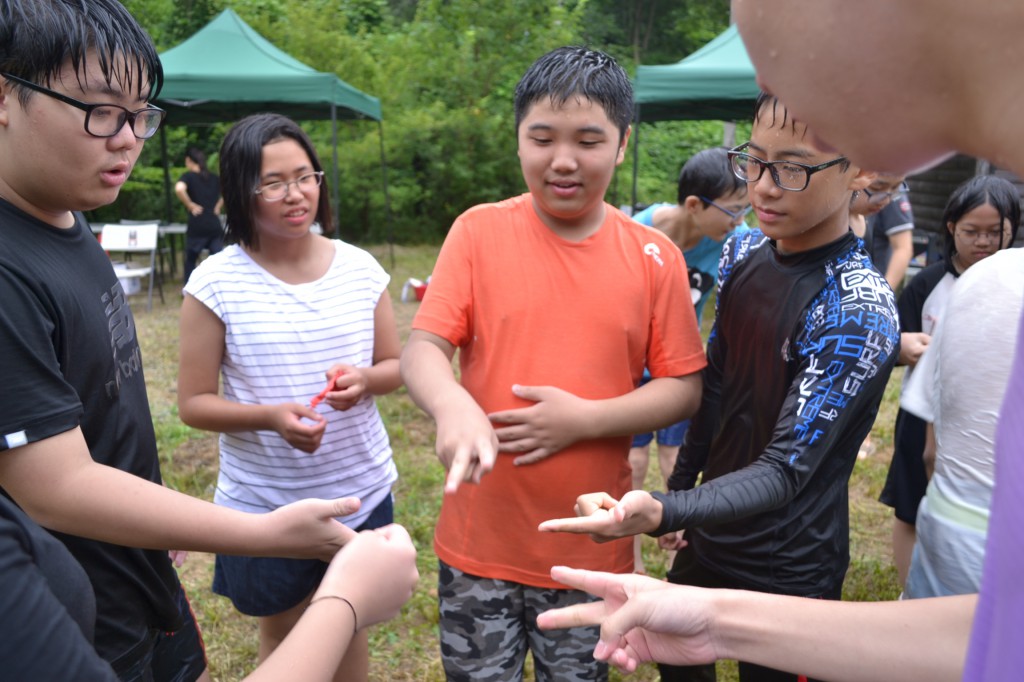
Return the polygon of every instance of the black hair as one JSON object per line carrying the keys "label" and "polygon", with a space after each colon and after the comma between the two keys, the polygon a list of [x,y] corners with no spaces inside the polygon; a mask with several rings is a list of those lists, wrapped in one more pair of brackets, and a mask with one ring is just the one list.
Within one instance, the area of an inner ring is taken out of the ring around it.
{"label": "black hair", "polygon": [[714,147],[697,152],[682,166],[678,180],[677,203],[681,205],[688,196],[703,197],[713,201],[742,189],[746,189],[746,183],[738,178],[731,169],[731,163],[725,147]]}
{"label": "black hair", "polygon": [[205,153],[200,149],[196,147],[189,147],[186,153],[186,157],[198,165],[200,169],[200,175],[206,177],[210,174],[207,165],[207,161]]}
{"label": "black hair", "polygon": [[[157,96],[163,84],[163,70],[155,47],[150,37],[118,0],[0,0],[0,71],[48,87],[69,63],[81,84],[90,58],[95,58],[108,85],[116,83],[126,92],[135,91],[140,99],[151,100]],[[17,93],[23,106],[34,93],[29,88],[19,87]]]}
{"label": "black hair", "polygon": [[633,116],[633,90],[628,75],[612,57],[602,52],[578,46],[558,48],[542,56],[531,65],[515,88],[514,99],[515,125],[517,130],[531,107],[541,100],[550,99],[555,106],[562,106],[572,97],[583,98],[601,105],[609,119],[618,127],[621,141],[625,135]]}
{"label": "black hair", "polygon": [[[980,175],[972,178],[958,186],[951,195],[945,208],[941,224],[945,233],[944,248],[944,257],[950,264],[956,254],[955,238],[949,229],[949,225],[954,225],[962,219],[965,214],[982,205],[992,205],[1000,216],[1000,233],[999,251],[1015,243],[1021,216],[1020,194],[1015,185],[1004,178],[993,175]],[[1008,243],[1003,242],[1004,224],[1008,220],[1012,231]]]}
{"label": "black hair", "polygon": [[[780,129],[785,128],[788,123],[794,133],[796,133],[797,120],[791,116],[784,104],[774,95],[761,91],[756,100],[754,108],[754,121],[759,122],[763,116],[767,115],[769,106],[772,118],[769,127],[778,125]],[[840,166],[842,172],[846,172],[850,167],[850,160],[845,160]],[[805,124],[804,129],[804,135],[807,129]]]}
{"label": "black hair", "polygon": [[[289,138],[298,143],[306,152],[315,171],[324,171],[311,140],[293,120],[279,114],[263,113],[247,116],[232,127],[225,137],[221,146],[219,163],[221,187],[226,218],[227,236],[230,241],[240,243],[254,250],[259,248],[257,232],[253,229],[255,207],[257,199],[255,190],[260,184],[264,145]],[[332,231],[333,227],[327,183],[322,183],[316,215],[316,219],[325,232]]]}

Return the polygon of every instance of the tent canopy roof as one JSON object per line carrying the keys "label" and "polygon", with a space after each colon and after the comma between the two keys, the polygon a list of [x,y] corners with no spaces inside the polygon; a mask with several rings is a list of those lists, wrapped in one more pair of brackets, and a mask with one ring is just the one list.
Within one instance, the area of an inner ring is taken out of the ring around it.
{"label": "tent canopy roof", "polygon": [[165,84],[155,104],[169,110],[168,124],[182,124],[236,120],[248,114],[263,111],[274,111],[300,120],[331,119],[331,104],[336,105],[336,117],[344,119],[364,118],[380,121],[382,117],[379,100],[350,86],[333,73],[318,72],[277,48],[249,26],[231,8],[226,10],[187,40],[160,55],[164,70]]}
{"label": "tent canopy roof", "polygon": [[755,77],[755,71],[734,24],[701,48],[678,63],[666,65],[638,66],[635,82],[635,97],[640,110],[640,121],[649,121],[684,119],[697,120],[729,120],[750,118],[753,114],[753,105],[759,92]]}

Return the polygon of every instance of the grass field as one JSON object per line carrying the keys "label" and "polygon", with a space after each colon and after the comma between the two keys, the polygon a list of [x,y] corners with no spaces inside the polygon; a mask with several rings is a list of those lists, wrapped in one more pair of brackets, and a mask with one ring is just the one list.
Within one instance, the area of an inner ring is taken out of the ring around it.
{"label": "grass field", "polygon": [[[418,549],[421,580],[417,590],[399,618],[371,630],[371,680],[438,682],[444,678],[439,658],[436,631],[436,559],[432,550],[433,527],[440,506],[443,472],[433,453],[433,427],[402,389],[377,401],[388,429],[400,475],[396,490],[396,520],[407,527]],[[164,284],[165,303],[156,302],[151,313],[134,303],[164,477],[173,488],[211,500],[217,474],[216,436],[184,426],[178,418],[175,392],[178,362],[178,282]],[[845,598],[856,600],[894,599],[899,592],[889,544],[891,511],[877,502],[892,452],[892,430],[902,369],[893,373],[873,436],[876,453],[858,463],[850,483],[851,515],[851,565],[845,587]],[[213,595],[209,588],[212,579],[213,555],[192,554],[180,572],[202,627],[214,680],[238,680],[255,667],[257,639],[256,620],[240,616],[226,599]],[[424,278],[431,272],[437,247],[368,247],[392,275],[390,289],[401,336],[406,338],[417,304],[399,302],[400,287],[410,277]],[[661,577],[666,569],[664,556],[649,537],[644,539],[644,557],[649,574]],[[649,666],[637,671],[630,679],[657,680],[657,671]],[[735,665],[720,663],[720,680],[735,680]],[[647,489],[658,488],[656,465],[650,467]]]}

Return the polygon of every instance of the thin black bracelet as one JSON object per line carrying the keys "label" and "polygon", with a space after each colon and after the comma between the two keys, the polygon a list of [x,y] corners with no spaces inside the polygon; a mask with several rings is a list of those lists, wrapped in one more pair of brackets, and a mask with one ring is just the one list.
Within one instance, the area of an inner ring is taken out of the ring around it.
{"label": "thin black bracelet", "polygon": [[328,594],[329,595],[324,595],[314,598],[307,607],[311,606],[316,602],[328,599],[337,599],[342,601],[348,605],[352,612],[354,624],[354,631],[358,632],[359,629],[358,624],[358,618],[355,607],[347,598],[338,595]]}

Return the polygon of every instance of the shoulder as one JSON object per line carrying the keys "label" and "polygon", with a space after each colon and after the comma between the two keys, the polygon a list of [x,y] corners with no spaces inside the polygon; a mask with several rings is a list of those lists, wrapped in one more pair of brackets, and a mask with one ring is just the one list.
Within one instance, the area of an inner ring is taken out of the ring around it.
{"label": "shoulder", "polygon": [[654,226],[654,214],[661,209],[673,205],[666,203],[656,203],[631,216],[633,220],[647,226]]}
{"label": "shoulder", "polygon": [[961,275],[957,284],[957,290],[973,291],[991,288],[1009,289],[1013,290],[1024,287],[1024,248],[1008,248],[985,258],[971,267]]}
{"label": "shoulder", "polygon": [[339,239],[330,240],[338,257],[336,261],[351,269],[368,270],[375,274],[385,275],[385,270],[374,255],[362,248],[345,242]]}
{"label": "shoulder", "polygon": [[466,210],[457,218],[456,223],[467,225],[486,225],[493,221],[511,220],[532,210],[531,195],[527,193],[496,202],[478,204]]}
{"label": "shoulder", "polygon": [[245,254],[241,246],[237,244],[232,244],[227,246],[219,252],[208,257],[201,262],[193,272],[186,286],[186,290],[190,291],[197,286],[211,286],[223,281],[235,279],[239,274],[249,271],[256,267],[249,257]]}
{"label": "shoulder", "polygon": [[906,287],[905,294],[920,295],[926,294],[930,291],[941,281],[948,271],[948,264],[944,261],[939,261],[925,267],[913,277]]}
{"label": "shoulder", "polygon": [[758,229],[733,232],[723,243],[721,261],[722,265],[731,267],[746,259],[753,253],[768,243],[768,237]]}

